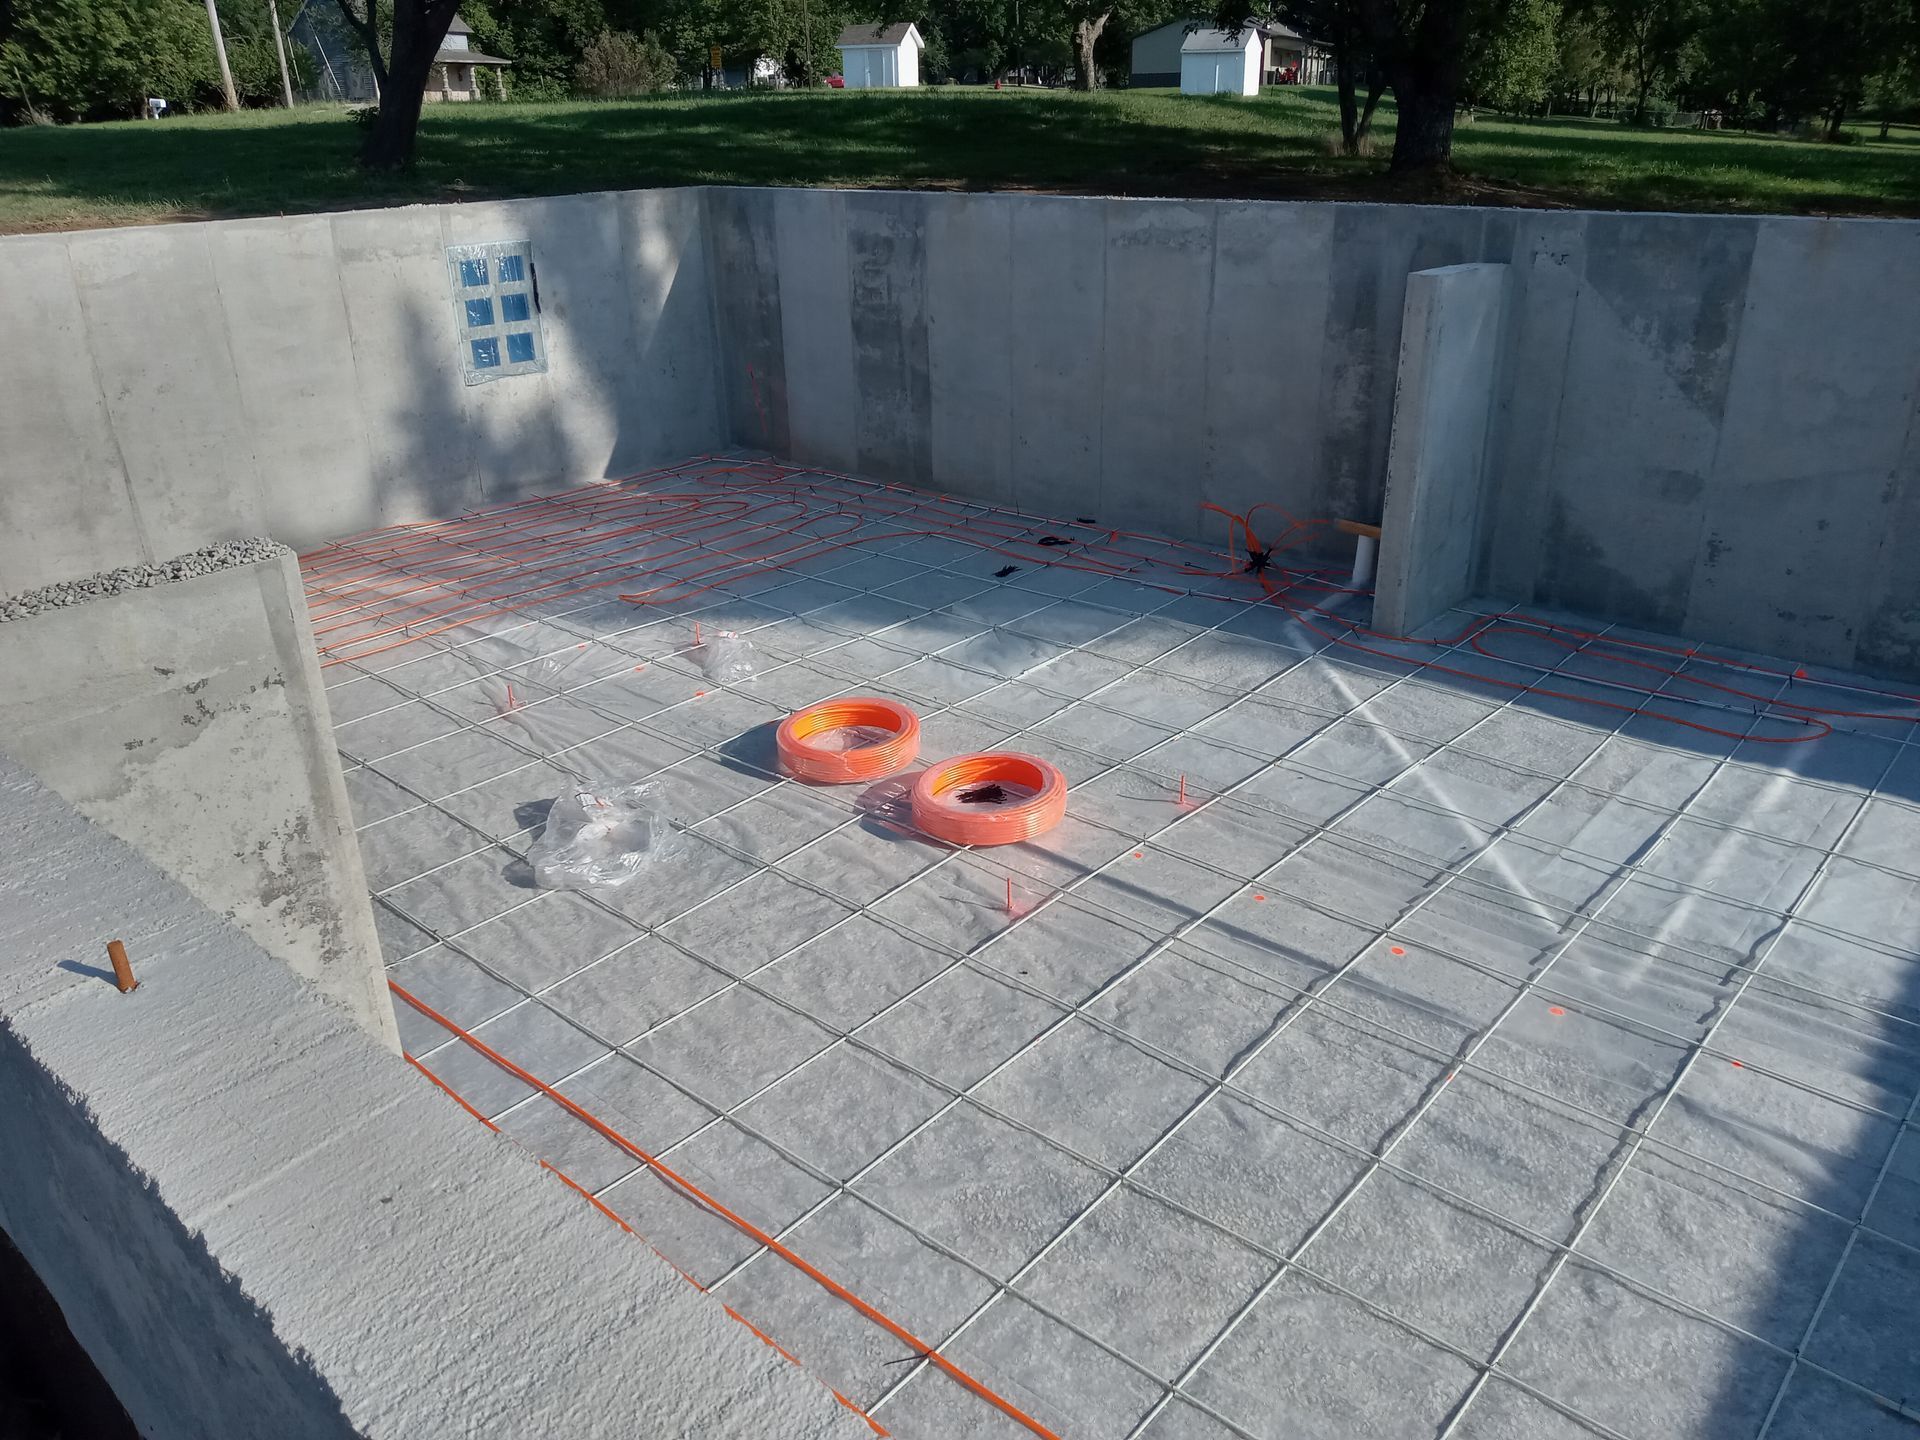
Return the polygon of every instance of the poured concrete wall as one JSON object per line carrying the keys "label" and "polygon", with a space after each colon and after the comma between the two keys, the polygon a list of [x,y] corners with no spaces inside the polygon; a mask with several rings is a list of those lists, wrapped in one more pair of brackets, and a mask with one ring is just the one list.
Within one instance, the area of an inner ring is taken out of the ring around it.
{"label": "poured concrete wall", "polygon": [[[0,624],[0,747],[102,827],[125,840],[214,911],[232,921],[270,955],[343,1007],[391,1050],[399,1043],[297,567],[290,552],[176,582],[127,590]],[[68,879],[76,887],[111,885],[110,875],[79,872]]]}
{"label": "poured concrete wall", "polygon": [[720,283],[719,343],[732,439],[815,463],[1030,508],[1219,538],[1198,506],[1275,503],[1297,515],[1378,521],[1383,503],[1407,278],[1413,271],[1471,262],[1510,264],[1514,279],[1475,559],[1476,589],[1690,636],[1906,676],[1920,674],[1920,482],[1920,222],[1540,212],[1429,207],[714,188],[706,196],[708,247]]}
{"label": "poured concrete wall", "polygon": [[[1199,506],[1274,503],[1302,517],[1381,518],[1407,275],[1459,263],[1509,263],[1514,279],[1475,569],[1483,592],[1700,638],[1902,675],[1920,676],[1920,437],[1920,222],[713,187],[0,240],[14,345],[1,354],[0,590],[261,530],[299,546],[369,526],[577,482],[732,444],[1028,508],[1219,538]],[[462,386],[441,250],[448,242],[525,236],[535,241],[552,373]]]}
{"label": "poured concrete wall", "polygon": [[1528,242],[1516,259],[1516,327],[1482,580],[1489,591],[1673,633],[1909,677],[1920,676],[1920,497],[1920,222],[1632,215],[1530,216]]}
{"label": "poured concrete wall", "polygon": [[[0,467],[0,593],[177,554],[215,540],[264,533],[299,548],[360,530],[616,474],[709,448],[718,441],[712,314],[695,191],[649,191],[0,239],[0,287],[8,295],[10,343],[0,351]],[[550,371],[465,386],[444,250],[453,243],[532,239]]]}
{"label": "poured concrete wall", "polygon": [[1411,269],[1509,256],[1518,222],[1512,212],[1404,207],[1128,200],[1012,195],[711,188],[707,193],[708,246],[719,284],[719,342],[733,439],[812,463],[1058,513],[1220,537],[1198,509],[1202,500],[1241,510],[1266,499],[1304,515],[1379,518],[1405,282]]}
{"label": "poured concrete wall", "polygon": [[1477,581],[1478,538],[1486,484],[1491,419],[1501,372],[1508,266],[1481,263],[1416,272],[1408,278],[1372,620],[1373,627],[1391,634],[1412,634],[1472,594]]}
{"label": "poured concrete wall", "polygon": [[[0,1223],[58,1302],[70,1327],[143,1434],[155,1440],[430,1440],[459,1436],[740,1437],[825,1440],[871,1433],[833,1397],[525,1154],[425,1088],[419,1077],[123,843],[87,822],[24,771],[0,757],[0,824],[11,882],[0,891]],[[127,939],[142,986],[122,997],[96,968],[102,937]]]}

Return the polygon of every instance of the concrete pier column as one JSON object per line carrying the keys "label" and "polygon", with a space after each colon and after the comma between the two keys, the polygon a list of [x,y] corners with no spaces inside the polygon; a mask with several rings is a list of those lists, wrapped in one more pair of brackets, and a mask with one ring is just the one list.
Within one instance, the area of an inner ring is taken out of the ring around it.
{"label": "concrete pier column", "polygon": [[1398,364],[1373,621],[1374,628],[1393,634],[1411,634],[1469,595],[1473,587],[1508,288],[1507,264],[1461,264],[1412,273],[1408,279]]}

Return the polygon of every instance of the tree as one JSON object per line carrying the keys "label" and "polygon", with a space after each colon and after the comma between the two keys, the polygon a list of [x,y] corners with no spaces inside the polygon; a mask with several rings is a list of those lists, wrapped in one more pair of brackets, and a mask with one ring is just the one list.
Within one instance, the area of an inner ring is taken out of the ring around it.
{"label": "tree", "polygon": [[475,49],[513,59],[512,92],[517,99],[558,100],[573,95],[576,70],[593,41],[607,30],[637,34],[652,28],[647,15],[617,13],[601,0],[460,0],[459,17],[472,28]]}
{"label": "tree", "polygon": [[[343,16],[366,50],[379,95],[379,106],[361,150],[361,165],[372,170],[400,170],[412,164],[425,87],[437,54],[458,8],[458,0],[391,0],[386,28],[382,22],[378,0],[335,0]],[[389,35],[383,52],[383,27]]]}
{"label": "tree", "polygon": [[1794,23],[1796,38],[1783,73],[1779,78],[1778,103],[1788,115],[1822,117],[1828,138],[1839,138],[1846,117],[1862,106],[1870,79],[1896,59],[1909,40],[1911,15],[1894,0],[1797,0],[1790,13],[1782,0],[1769,0],[1770,20],[1783,30]]}
{"label": "tree", "polygon": [[[1357,155],[1365,150],[1373,118],[1386,83],[1364,33],[1353,0],[1281,0],[1268,15],[1328,50],[1336,82],[1344,154]],[[1214,23],[1220,29],[1238,32],[1261,15],[1248,0],[1228,0],[1215,8]],[[1359,101],[1358,89],[1363,81],[1367,91],[1363,110]]]}
{"label": "tree", "polygon": [[[141,115],[146,96],[163,96],[182,111],[223,104],[221,81],[204,7],[198,0],[0,0],[0,110],[57,120],[96,120]],[[264,0],[222,0],[221,13],[237,89],[244,104],[272,104],[279,98],[279,74]],[[305,63],[304,51],[289,56],[296,68]]]}
{"label": "tree", "polygon": [[1397,114],[1395,144],[1390,166],[1392,173],[1443,175],[1450,172],[1455,110],[1466,72],[1474,33],[1488,34],[1503,18],[1507,0],[1355,0],[1363,34],[1395,95]]}
{"label": "tree", "polygon": [[1498,27],[1480,44],[1468,76],[1468,92],[1476,102],[1511,112],[1530,112],[1547,100],[1553,90],[1559,59],[1558,31],[1561,19],[1560,0],[1512,0]]}
{"label": "tree", "polygon": [[1869,79],[1866,90],[1866,105],[1879,125],[1879,139],[1888,139],[1894,122],[1920,111],[1920,45],[1913,45],[1890,59],[1877,74]]}
{"label": "tree", "polygon": [[1117,7],[1112,0],[1065,0],[1063,8],[1071,25],[1071,40],[1074,58],[1073,89],[1092,92],[1097,80],[1095,46]]}
{"label": "tree", "polygon": [[626,32],[604,30],[588,45],[575,70],[575,88],[582,94],[606,98],[627,97],[662,89],[673,80],[677,69],[673,57],[650,36],[638,37]]}
{"label": "tree", "polygon": [[1610,39],[1617,46],[1635,89],[1633,120],[1639,125],[1647,122],[1649,97],[1662,82],[1677,81],[1686,76],[1705,19],[1700,0],[1602,0],[1601,15]]}
{"label": "tree", "polygon": [[1589,10],[1568,8],[1562,14],[1556,33],[1556,49],[1552,82],[1555,93],[1569,100],[1572,107],[1583,104],[1589,118],[1596,113],[1600,91],[1613,86],[1617,76],[1617,64],[1600,26]]}

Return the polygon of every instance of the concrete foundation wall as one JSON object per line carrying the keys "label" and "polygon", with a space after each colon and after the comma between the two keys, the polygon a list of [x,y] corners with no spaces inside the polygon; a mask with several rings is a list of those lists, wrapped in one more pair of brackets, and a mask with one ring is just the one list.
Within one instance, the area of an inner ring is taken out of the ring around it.
{"label": "concrete foundation wall", "polygon": [[1411,634],[1474,593],[1492,413],[1500,374],[1508,266],[1482,263],[1417,272],[1408,278],[1372,624],[1390,634]]}
{"label": "concrete foundation wall", "polygon": [[[0,828],[10,880],[0,897],[0,1220],[143,1435],[156,1440],[562,1436],[788,1437],[815,1440],[871,1433],[822,1386],[775,1352],[530,1157],[473,1120],[120,841],[90,824],[27,773],[0,756]],[[97,968],[105,938],[126,939],[142,986],[122,997]]]}
{"label": "concrete foundation wall", "polygon": [[[211,541],[265,533],[297,549],[364,529],[621,473],[714,447],[723,432],[716,403],[712,316],[697,190],[596,194],[496,203],[0,238],[0,283],[12,306],[1,364],[0,594],[183,552]],[[465,386],[444,248],[453,243],[532,240],[549,372]]]}
{"label": "concrete foundation wall", "polygon": [[[0,624],[0,747],[89,817],[130,844],[215,912],[229,918],[269,954],[347,1010],[392,1050],[399,1044],[296,562],[284,553],[177,582],[133,589]],[[109,884],[106,876],[75,873],[69,884]]]}
{"label": "concrete foundation wall", "polygon": [[1485,589],[1644,627],[1910,678],[1920,675],[1920,570],[1911,559],[1920,543],[1920,222],[1615,215],[1534,216],[1515,260],[1516,307],[1482,571]]}
{"label": "concrete foundation wall", "polygon": [[1426,207],[711,188],[706,194],[708,246],[724,297],[716,312],[732,439],[816,463],[1035,509],[1218,538],[1198,506],[1274,503],[1297,515],[1378,521],[1384,496],[1407,278],[1414,271],[1472,262],[1510,264],[1513,278],[1474,568],[1476,589],[1694,637],[1910,677],[1920,673],[1920,522],[1920,228],[1915,222],[1567,213]]}
{"label": "concrete foundation wall", "polygon": [[[1266,501],[1301,516],[1380,519],[1408,274],[1465,262],[1510,264],[1513,278],[1475,571],[1484,592],[1703,639],[1920,677],[1920,487],[1920,223],[972,194],[706,188],[0,240],[0,263],[21,341],[1,355],[0,590],[262,530],[297,545],[738,443],[818,464],[1031,508],[1218,538],[1200,503],[1241,511]],[[474,387],[461,385],[443,246],[524,235],[535,242],[552,372]]]}

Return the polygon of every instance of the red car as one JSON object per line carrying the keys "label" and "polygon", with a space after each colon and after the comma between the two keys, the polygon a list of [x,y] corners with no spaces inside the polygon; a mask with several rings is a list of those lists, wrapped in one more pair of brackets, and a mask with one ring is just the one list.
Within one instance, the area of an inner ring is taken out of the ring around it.
{"label": "red car", "polygon": [[826,85],[831,88],[844,88],[845,83],[842,75],[832,75],[826,78]]}

